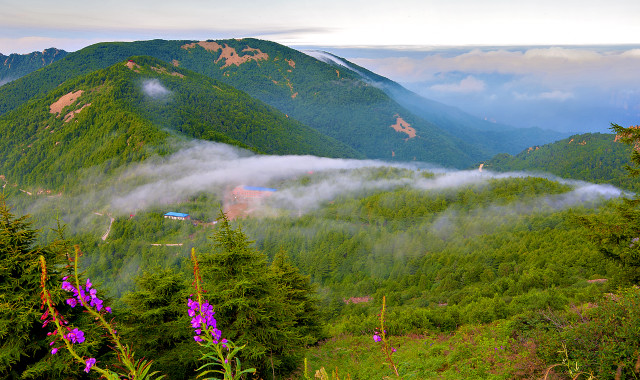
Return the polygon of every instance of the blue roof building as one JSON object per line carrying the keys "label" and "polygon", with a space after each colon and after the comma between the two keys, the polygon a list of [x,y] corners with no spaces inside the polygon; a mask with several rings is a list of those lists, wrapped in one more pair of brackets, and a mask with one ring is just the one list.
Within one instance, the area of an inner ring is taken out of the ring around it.
{"label": "blue roof building", "polygon": [[244,191],[245,190],[254,191],[259,191],[274,192],[278,190],[274,188],[259,187],[253,186],[252,186],[243,186]]}
{"label": "blue roof building", "polygon": [[190,219],[190,215],[185,213],[171,212],[164,214],[165,219],[166,218],[177,220],[186,220]]}

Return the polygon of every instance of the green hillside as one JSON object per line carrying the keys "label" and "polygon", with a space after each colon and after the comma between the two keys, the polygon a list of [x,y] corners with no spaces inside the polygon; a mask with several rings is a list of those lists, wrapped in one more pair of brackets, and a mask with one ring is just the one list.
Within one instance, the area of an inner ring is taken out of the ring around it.
{"label": "green hillside", "polygon": [[[1,87],[0,155],[0,378],[79,378],[91,358],[95,367],[118,369],[123,355],[113,353],[112,332],[130,346],[137,359],[153,360],[152,368],[172,379],[196,378],[204,361],[194,336],[202,333],[187,311],[187,298],[204,295],[214,310],[222,336],[243,347],[238,354],[244,368],[257,367],[256,379],[310,379],[322,366],[337,377],[357,379],[392,378],[423,379],[637,378],[640,371],[640,290],[637,286],[640,270],[638,200],[616,200],[611,189],[533,176],[494,175],[491,171],[539,171],[636,190],[636,180],[626,178],[630,149],[610,134],[579,134],[553,144],[534,146],[515,156],[500,155],[483,163],[483,170],[445,172],[416,169],[413,165],[335,170],[335,161],[310,169],[296,156],[303,169],[291,170],[279,162],[283,172],[262,181],[270,189],[261,194],[236,192],[236,182],[205,182],[209,163],[223,166],[223,177],[240,166],[198,150],[198,158],[180,156],[186,141],[218,141],[260,153],[357,157],[394,153],[397,160],[438,158],[443,164],[470,165],[471,158],[484,156],[483,148],[447,138],[447,133],[407,111],[357,73],[331,66],[279,45],[257,40],[200,41],[157,41],[97,44]],[[72,275],[69,257],[77,252],[80,277],[75,286],[94,290],[114,312],[88,313],[60,285]],[[70,324],[52,337],[54,311],[41,318],[48,296]],[[86,342],[66,346],[62,336],[75,327],[86,333]],[[620,129],[632,145],[640,139],[638,128]],[[189,221],[165,218],[167,211],[188,213]],[[252,169],[268,171],[257,161],[272,156],[251,155]],[[235,207],[244,209],[231,221],[220,212]],[[109,320],[108,335],[99,325],[101,316]],[[176,177],[193,191],[181,192]],[[212,343],[224,355],[223,344]]]}
{"label": "green hillside", "polygon": [[[335,67],[300,52],[272,42],[252,39],[212,41],[168,41],[158,40],[127,43],[103,43],[94,45],[71,54],[65,59],[29,76],[0,87],[0,113],[10,110],[34,96],[41,96],[65,80],[112,64],[133,55],[149,55],[219,80],[239,89],[313,128],[346,144],[370,158],[407,161],[414,160],[431,162],[446,166],[462,168],[503,150],[506,145],[496,146],[494,136],[472,131],[471,139],[465,136],[469,126],[441,112],[437,117],[415,113],[394,100],[381,89],[361,77],[358,73],[343,67]],[[521,140],[507,151],[515,151]]]}
{"label": "green hillside", "polygon": [[610,184],[620,188],[635,191],[640,191],[640,184],[637,179],[629,177],[625,165],[631,164],[630,155],[631,148],[617,141],[614,134],[589,133],[577,135],[549,144],[531,147],[514,156],[507,154],[500,154],[485,162],[482,169],[504,172],[509,171],[523,171],[549,173],[560,177],[587,181],[595,183]]}
{"label": "green hillside", "polygon": [[357,153],[340,143],[319,133],[284,115],[274,109],[227,85],[187,70],[176,68],[157,59],[148,57],[133,57],[132,59],[65,82],[52,91],[0,117],[0,172],[8,182],[35,190],[34,186],[49,188],[74,183],[78,169],[99,166],[106,171],[125,164],[142,160],[156,153],[166,153],[172,149],[169,138],[191,138],[228,143],[261,153],[278,154],[308,154],[333,157],[358,157]]}
{"label": "green hillside", "polygon": [[42,52],[35,52],[27,54],[11,54],[7,56],[0,54],[0,86],[4,84],[17,79],[32,72],[42,68],[54,62],[63,58],[68,54],[66,51],[53,48],[43,50]]}

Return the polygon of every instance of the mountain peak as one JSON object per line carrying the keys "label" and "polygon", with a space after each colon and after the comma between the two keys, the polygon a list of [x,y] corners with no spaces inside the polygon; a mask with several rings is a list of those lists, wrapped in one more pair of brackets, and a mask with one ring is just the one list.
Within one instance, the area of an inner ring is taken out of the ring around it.
{"label": "mountain peak", "polygon": [[221,44],[215,41],[207,40],[209,41],[200,41],[182,45],[181,48],[187,50],[194,49],[199,46],[209,52],[216,52],[221,51],[220,56],[215,61],[216,64],[224,60],[224,64],[220,67],[222,69],[233,65],[238,66],[247,62],[252,61],[258,62],[262,60],[268,60],[270,56],[259,49],[248,46],[243,49],[239,52],[233,47],[226,43]]}

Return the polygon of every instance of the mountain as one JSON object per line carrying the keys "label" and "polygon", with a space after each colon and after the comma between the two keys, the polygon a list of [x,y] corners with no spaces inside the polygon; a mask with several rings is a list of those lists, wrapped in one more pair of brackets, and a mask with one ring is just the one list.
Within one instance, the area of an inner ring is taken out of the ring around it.
{"label": "mountain", "polygon": [[364,80],[381,89],[394,100],[416,115],[435,124],[452,136],[464,136],[465,141],[473,142],[474,145],[481,146],[484,151],[491,155],[501,153],[515,154],[528,146],[542,144],[567,137],[567,134],[539,128],[518,128],[488,121],[475,117],[455,107],[425,98],[405,88],[397,83],[335,55],[320,51],[311,51],[307,53],[332,65],[345,67],[359,74]]}
{"label": "mountain", "polygon": [[221,81],[241,90],[315,129],[348,145],[369,158],[406,161],[411,160],[427,161],[446,166],[463,168],[502,151],[517,151],[528,145],[508,146],[511,150],[493,146],[495,139],[489,132],[479,133],[446,114],[439,115],[447,124],[432,115],[427,120],[390,97],[388,93],[354,70],[329,64],[298,51],[272,42],[253,39],[202,41],[170,41],[158,40],[127,43],[104,43],[93,45],[74,53],[48,67],[0,88],[0,112],[5,112],[35,96],[40,96],[63,81],[122,60],[133,55],[148,55]]}
{"label": "mountain", "polygon": [[242,92],[223,83],[185,69],[175,67],[155,58],[141,56],[134,57],[106,68],[66,81],[45,94],[0,117],[0,173],[9,184],[19,181],[21,186],[58,187],[63,184],[74,185],[77,169],[99,166],[106,171],[122,165],[143,160],[155,153],[165,154],[173,149],[172,141],[187,138],[222,142],[269,154],[308,154],[332,157],[361,157],[358,153],[337,141],[325,136]]}
{"label": "mountain", "polygon": [[34,52],[27,54],[11,54],[7,56],[0,54],[0,62],[2,63],[0,66],[0,86],[4,84],[12,81],[32,72],[37,70],[65,57],[69,53],[65,51],[53,48],[43,50],[42,52]]}
{"label": "mountain", "polygon": [[576,135],[553,143],[537,146],[532,146],[516,155],[500,154],[483,163],[483,169],[502,172],[511,171],[524,171],[549,173],[560,177],[609,184],[628,190],[639,191],[640,187],[637,178],[631,178],[624,167],[631,164],[630,155],[630,147],[618,142],[615,134],[588,133]]}

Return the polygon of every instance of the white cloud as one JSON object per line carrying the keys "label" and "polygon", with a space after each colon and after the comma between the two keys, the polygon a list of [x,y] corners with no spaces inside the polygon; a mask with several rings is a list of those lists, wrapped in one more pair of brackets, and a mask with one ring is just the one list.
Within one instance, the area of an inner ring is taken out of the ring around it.
{"label": "white cloud", "polygon": [[434,91],[447,92],[465,93],[480,92],[484,91],[486,86],[484,81],[476,79],[472,76],[468,76],[457,83],[441,84],[434,85],[429,88]]}
{"label": "white cloud", "polygon": [[529,94],[514,92],[515,98],[521,100],[544,100],[561,101],[565,101],[569,99],[574,98],[574,93],[556,90],[550,91],[533,94]]}
{"label": "white cloud", "polygon": [[369,58],[349,58],[355,63],[399,82],[418,82],[433,79],[437,73],[460,72],[472,75],[496,73],[530,78],[537,83],[549,85],[553,83],[575,86],[589,85],[609,87],[613,85],[631,84],[640,85],[640,49],[568,48],[551,47],[547,48],[511,49],[502,48],[469,50],[454,54],[456,50],[433,52],[426,51],[420,58],[413,52],[404,57],[398,57],[396,50],[393,57]]}
{"label": "white cloud", "polygon": [[171,91],[164,87],[161,82],[157,79],[150,79],[143,81],[142,86],[143,92],[148,96],[155,98],[161,98],[169,96],[171,93]]}

